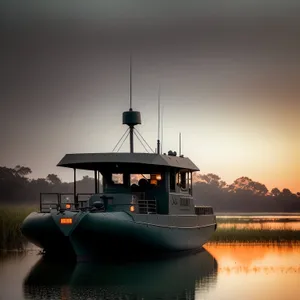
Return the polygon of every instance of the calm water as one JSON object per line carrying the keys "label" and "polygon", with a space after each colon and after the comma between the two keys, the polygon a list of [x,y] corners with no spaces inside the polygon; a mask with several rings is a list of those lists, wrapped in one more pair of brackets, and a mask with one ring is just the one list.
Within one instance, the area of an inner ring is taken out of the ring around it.
{"label": "calm water", "polygon": [[277,300],[281,299],[298,300],[300,293],[300,246],[252,246],[230,245],[223,246],[207,245],[206,250],[194,255],[178,258],[141,262],[96,264],[82,263],[75,265],[60,265],[56,263],[44,261],[35,251],[24,255],[19,254],[1,255],[0,260],[0,299],[83,299],[87,300],[102,299],[224,299],[264,300],[268,299]]}

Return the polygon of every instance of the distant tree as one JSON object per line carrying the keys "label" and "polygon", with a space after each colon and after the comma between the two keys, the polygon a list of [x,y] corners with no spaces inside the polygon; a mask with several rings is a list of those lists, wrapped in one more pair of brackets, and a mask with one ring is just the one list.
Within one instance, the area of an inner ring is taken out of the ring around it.
{"label": "distant tree", "polygon": [[229,191],[234,193],[239,192],[239,193],[244,192],[251,193],[262,196],[267,194],[268,190],[265,185],[258,182],[254,181],[248,177],[243,176],[235,180],[229,187]]}
{"label": "distant tree", "polygon": [[61,179],[55,174],[48,174],[46,178],[47,181],[54,185],[58,185],[62,183]]}
{"label": "distant tree", "polygon": [[297,194],[297,198],[298,196],[300,199],[300,192],[297,192],[296,196]]}
{"label": "distant tree", "polygon": [[221,178],[217,175],[212,173],[208,173],[207,176],[208,177],[210,181],[219,181]]}
{"label": "distant tree", "polygon": [[281,194],[280,190],[277,188],[273,188],[271,191],[271,195],[277,197]]}
{"label": "distant tree", "polygon": [[261,195],[266,195],[268,191],[267,187],[265,185],[258,182],[253,181],[249,183],[249,186],[253,188],[253,192],[256,194]]}
{"label": "distant tree", "polygon": [[87,182],[91,180],[95,180],[93,178],[88,176],[89,175],[84,175],[86,176],[83,176],[82,180],[83,182]]}
{"label": "distant tree", "polygon": [[50,191],[49,186],[50,188],[49,182],[44,178],[38,178],[30,181],[30,186],[39,193],[42,192],[48,192]]}
{"label": "distant tree", "polygon": [[199,172],[195,172],[193,175],[193,182],[196,183],[202,182],[210,185],[214,185],[216,187],[222,188],[226,186],[226,182],[221,180],[221,178],[217,175],[212,173],[204,174],[200,174]]}
{"label": "distant tree", "polygon": [[87,176],[83,176],[82,180],[78,181],[77,182],[77,192],[80,193],[90,193],[94,192],[95,188],[95,181],[93,177],[90,177],[86,175]]}
{"label": "distant tree", "polygon": [[249,183],[249,182],[253,181],[248,177],[243,176],[239,178],[238,178],[233,182],[232,186],[233,188],[246,189],[248,187]]}
{"label": "distant tree", "polygon": [[282,194],[284,197],[288,197],[293,195],[293,194],[289,189],[285,188],[282,190]]}
{"label": "distant tree", "polygon": [[219,187],[224,188],[227,186],[226,182],[222,180],[220,180],[219,183]]}
{"label": "distant tree", "polygon": [[14,168],[15,173],[21,177],[24,177],[32,173],[32,170],[28,167],[26,167],[18,165]]}

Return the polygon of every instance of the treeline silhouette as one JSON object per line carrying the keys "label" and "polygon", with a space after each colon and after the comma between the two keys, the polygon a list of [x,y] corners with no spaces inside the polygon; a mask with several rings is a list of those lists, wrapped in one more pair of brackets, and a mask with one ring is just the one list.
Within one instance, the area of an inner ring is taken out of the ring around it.
{"label": "treeline silhouette", "polygon": [[[235,180],[232,184],[228,184],[222,180],[218,175],[212,174],[200,174],[198,171],[193,178],[193,193],[196,205],[204,205],[213,206],[215,212],[300,212],[300,193],[295,194],[286,188],[281,191],[277,188],[273,188],[270,192],[265,185],[254,181],[247,177],[241,177]],[[49,174],[46,178],[30,179],[27,176],[32,172],[30,168],[18,165],[14,168],[0,167],[0,204],[11,205],[23,205],[25,204],[38,206],[41,192],[46,193],[56,192],[59,193],[73,193],[73,182],[64,182],[55,174]],[[94,178],[85,175],[81,180],[77,181],[77,193],[90,193],[94,192]]]}
{"label": "treeline silhouette", "polygon": [[218,175],[212,174],[204,174],[204,175],[197,173],[194,177],[193,194],[197,204],[213,206],[215,212],[290,212],[300,212],[300,193],[293,194],[289,189],[285,188],[281,191],[276,187],[269,191],[265,185],[258,182],[254,181],[247,177],[241,177],[237,179],[231,184],[226,184]]}

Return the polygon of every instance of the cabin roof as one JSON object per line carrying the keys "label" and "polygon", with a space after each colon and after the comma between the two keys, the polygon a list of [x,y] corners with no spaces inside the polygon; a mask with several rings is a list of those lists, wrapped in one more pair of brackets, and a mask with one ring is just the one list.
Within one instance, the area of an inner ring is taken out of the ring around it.
{"label": "cabin roof", "polygon": [[173,167],[181,169],[188,169],[191,171],[199,171],[198,167],[188,158],[184,157],[164,155],[153,153],[81,153],[77,154],[66,154],[62,159],[57,165],[57,166],[89,170],[94,170],[96,165],[98,169],[101,165],[114,164],[134,164],[138,165],[142,164],[147,165],[158,166]]}

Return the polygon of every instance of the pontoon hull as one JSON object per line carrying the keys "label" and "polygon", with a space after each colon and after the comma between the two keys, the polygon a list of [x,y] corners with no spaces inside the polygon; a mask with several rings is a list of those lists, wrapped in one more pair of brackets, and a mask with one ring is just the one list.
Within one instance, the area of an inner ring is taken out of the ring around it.
{"label": "pontoon hull", "polygon": [[[103,213],[79,212],[78,213],[67,211],[64,215],[56,212],[48,213],[32,213],[25,219],[21,230],[28,240],[38,246],[45,250],[46,254],[57,255],[67,254],[69,258],[75,256],[78,260],[96,258],[100,258],[104,255],[140,255],[157,254],[169,252],[199,250],[209,239],[216,229],[215,216],[190,216],[188,226],[184,226],[184,220],[178,216],[166,216],[162,217],[155,215],[139,216],[135,216],[125,212]],[[60,224],[61,218],[68,218],[73,220],[72,224]]]}

